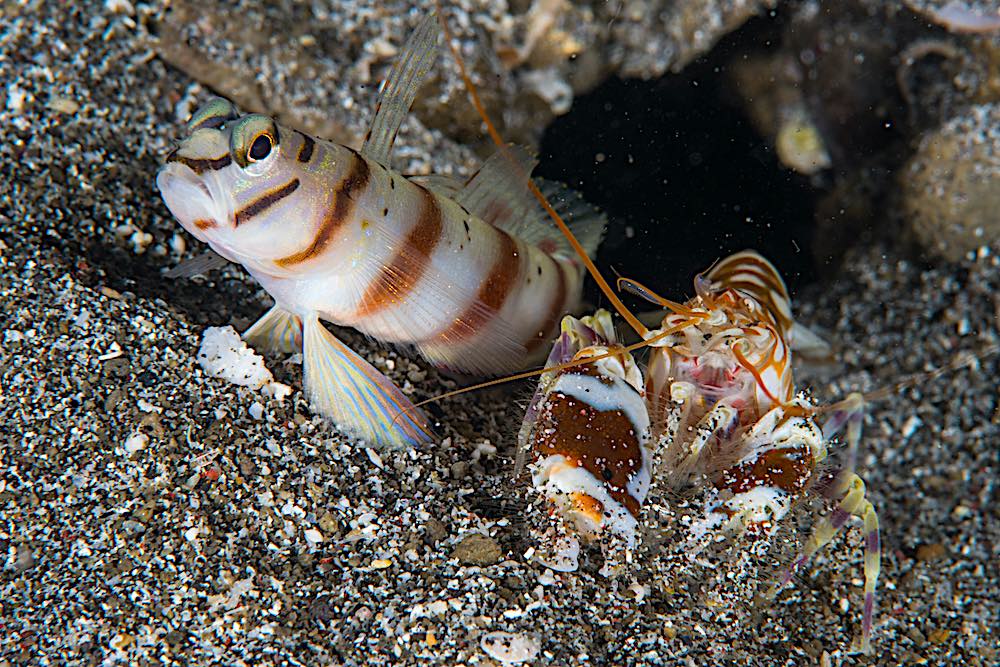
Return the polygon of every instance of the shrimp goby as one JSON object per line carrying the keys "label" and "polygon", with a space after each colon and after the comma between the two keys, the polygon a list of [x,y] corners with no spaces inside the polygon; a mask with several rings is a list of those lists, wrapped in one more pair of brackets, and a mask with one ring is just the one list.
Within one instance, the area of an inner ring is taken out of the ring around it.
{"label": "shrimp goby", "polygon": [[631,559],[637,543],[640,510],[650,486],[650,424],[642,389],[642,376],[631,354],[618,344],[608,311],[599,310],[592,317],[564,317],[561,333],[547,362],[550,367],[573,361],[581,364],[543,375],[520,437],[522,450],[529,454],[532,485],[539,499],[533,521],[538,540],[536,559],[556,571],[576,571],[581,540],[600,542],[604,555],[603,574],[610,575],[621,571]]}
{"label": "shrimp goby", "polygon": [[[156,180],[166,204],[183,227],[224,259],[241,264],[275,300],[275,306],[243,335],[252,346],[270,350],[303,352],[304,385],[312,406],[346,432],[382,446],[410,446],[434,439],[430,422],[391,381],[327,329],[321,321],[354,328],[378,341],[407,346],[447,373],[488,376],[508,373],[545,356],[545,348],[563,315],[576,307],[582,287],[583,269],[580,260],[527,188],[535,161],[526,151],[509,147],[489,158],[469,180],[408,178],[391,169],[391,153],[396,134],[436,54],[440,29],[434,14],[419,23],[380,93],[372,123],[360,151],[303,134],[258,114],[242,114],[227,100],[215,99],[196,112],[189,123],[189,135],[168,157]],[[604,217],[566,189],[539,181],[574,230],[586,253],[594,253],[603,233]]]}

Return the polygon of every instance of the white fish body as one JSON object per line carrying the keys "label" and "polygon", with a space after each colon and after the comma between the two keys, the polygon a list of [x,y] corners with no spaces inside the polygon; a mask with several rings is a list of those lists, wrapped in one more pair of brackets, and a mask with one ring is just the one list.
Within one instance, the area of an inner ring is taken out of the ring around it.
{"label": "white fish body", "polygon": [[[191,134],[168,158],[156,181],[168,207],[184,227],[225,259],[242,264],[274,298],[276,306],[244,335],[252,344],[289,351],[304,345],[305,385],[313,405],[347,431],[382,445],[408,445],[432,439],[427,421],[390,381],[325,329],[320,320],[355,328],[379,340],[411,346],[440,368],[467,374],[492,375],[514,371],[540,352],[564,313],[576,307],[582,284],[582,271],[572,251],[531,197],[525,182],[535,162],[517,148],[496,154],[469,181],[426,186],[396,173],[388,165],[392,141],[434,53],[437,35],[435,19],[429,16],[418,28],[382,92],[368,139],[360,152],[279,126],[271,119],[257,114],[240,116],[228,101],[215,99],[191,118]],[[603,218],[574,198],[561,195],[563,209],[589,252],[595,250],[603,229]]]}

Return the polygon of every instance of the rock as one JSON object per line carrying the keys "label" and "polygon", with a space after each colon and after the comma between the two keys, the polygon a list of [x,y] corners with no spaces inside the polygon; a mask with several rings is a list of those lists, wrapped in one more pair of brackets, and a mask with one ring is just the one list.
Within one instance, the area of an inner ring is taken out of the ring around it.
{"label": "rock", "polygon": [[916,559],[920,561],[926,561],[937,560],[947,555],[947,549],[944,544],[938,543],[928,544],[919,546],[916,553]]}
{"label": "rock", "polygon": [[13,562],[13,569],[18,572],[23,572],[32,568],[36,563],[36,559],[30,545],[22,543],[17,546]]}
{"label": "rock", "polygon": [[448,535],[447,527],[442,522],[431,516],[424,525],[425,529],[425,542],[430,545],[434,546]]}
{"label": "rock", "polygon": [[453,557],[458,559],[462,564],[483,566],[495,564],[503,558],[503,551],[495,539],[475,532],[465,537],[453,550]]}
{"label": "rock", "polygon": [[[777,4],[777,0],[642,0],[623,8],[616,3],[558,2],[453,4],[446,10],[449,26],[479,88],[480,95],[507,140],[534,146],[552,117],[567,112],[574,96],[591,90],[610,75],[651,78],[683,68],[753,16]],[[412,0],[390,12],[372,12],[365,3],[339,3],[328,9],[300,5],[283,12],[267,11],[251,2],[246,11],[234,15],[222,1],[175,0],[157,23],[157,37],[152,46],[160,58],[248,111],[264,113],[305,132],[351,145],[360,145],[367,111],[374,101],[374,93],[416,22],[424,15],[424,4]],[[426,85],[414,103],[415,126],[402,128],[423,155],[448,152],[458,165],[471,154],[458,144],[480,139],[480,119],[471,105],[452,56],[443,46]],[[259,76],[261,70],[280,74]]]}
{"label": "rock", "polygon": [[450,470],[451,477],[456,480],[460,480],[466,477],[469,471],[469,463],[465,461],[457,461],[451,465]]}
{"label": "rock", "polygon": [[1000,218],[996,213],[1000,206],[1000,104],[975,105],[926,136],[899,176],[901,207],[912,235],[923,247],[952,261],[957,261],[972,250],[1000,239]]}

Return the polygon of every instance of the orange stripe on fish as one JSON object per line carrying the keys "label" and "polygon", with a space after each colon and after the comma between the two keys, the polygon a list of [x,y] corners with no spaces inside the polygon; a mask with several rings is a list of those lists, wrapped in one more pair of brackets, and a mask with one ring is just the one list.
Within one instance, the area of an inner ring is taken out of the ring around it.
{"label": "orange stripe on fish", "polygon": [[423,198],[423,206],[419,218],[405,240],[402,246],[388,265],[382,267],[378,275],[367,288],[356,314],[358,318],[369,316],[388,307],[400,304],[419,282],[431,262],[431,255],[440,240],[443,228],[442,211],[435,195],[425,188],[420,188]]}
{"label": "orange stripe on fish", "polygon": [[311,243],[303,250],[275,260],[276,265],[287,268],[319,256],[335,237],[338,230],[349,218],[355,206],[356,196],[366,188],[370,179],[370,168],[366,160],[356,152],[352,151],[353,162],[349,172],[340,183],[334,192],[332,205],[327,210]]}
{"label": "orange stripe on fish", "polygon": [[567,280],[563,263],[547,255],[547,259],[553,264],[557,278],[556,287],[548,311],[537,332],[524,345],[529,354],[549,340],[552,333],[566,311],[567,305]]}
{"label": "orange stripe on fish", "polygon": [[176,150],[165,159],[167,163],[175,162],[185,165],[197,174],[200,174],[206,171],[213,171],[222,169],[230,165],[232,161],[230,155],[226,154],[215,158],[191,158],[178,155]]}
{"label": "orange stripe on fish", "polygon": [[509,295],[520,272],[522,258],[526,253],[522,250],[519,241],[503,230],[491,228],[494,235],[494,241],[499,247],[496,258],[487,278],[483,281],[477,294],[477,302],[455,319],[451,325],[434,338],[444,342],[453,342],[470,336],[480,331],[485,324],[498,313]]}
{"label": "orange stripe on fish", "polygon": [[311,160],[315,146],[315,141],[309,136],[299,131],[298,133],[304,142],[297,153],[296,160],[301,163],[307,163]]}

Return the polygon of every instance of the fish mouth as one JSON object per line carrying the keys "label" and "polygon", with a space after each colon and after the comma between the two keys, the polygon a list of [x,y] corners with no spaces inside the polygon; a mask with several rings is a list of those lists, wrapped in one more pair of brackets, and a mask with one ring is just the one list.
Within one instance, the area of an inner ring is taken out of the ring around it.
{"label": "fish mouth", "polygon": [[208,186],[192,167],[180,160],[168,158],[168,163],[159,170],[156,179],[157,186],[169,210],[186,229],[202,241],[206,241],[204,231],[217,226],[216,203]]}

